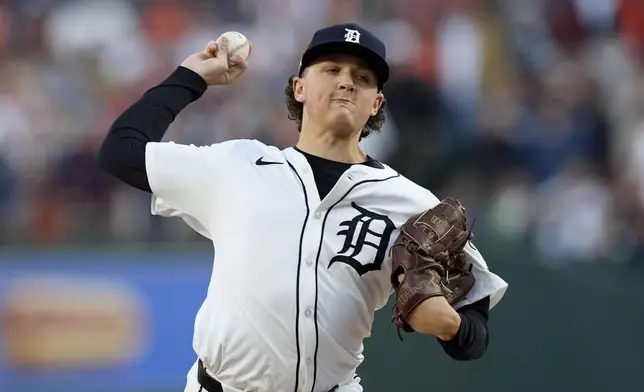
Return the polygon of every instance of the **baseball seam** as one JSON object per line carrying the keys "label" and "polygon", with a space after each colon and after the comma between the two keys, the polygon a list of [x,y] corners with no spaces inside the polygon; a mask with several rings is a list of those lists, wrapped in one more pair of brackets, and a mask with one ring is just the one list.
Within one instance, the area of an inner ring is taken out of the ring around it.
{"label": "baseball seam", "polygon": [[228,54],[231,56],[235,54],[235,53],[243,48],[248,45],[248,41],[247,41],[240,45],[239,45],[232,50],[231,52],[230,49]]}

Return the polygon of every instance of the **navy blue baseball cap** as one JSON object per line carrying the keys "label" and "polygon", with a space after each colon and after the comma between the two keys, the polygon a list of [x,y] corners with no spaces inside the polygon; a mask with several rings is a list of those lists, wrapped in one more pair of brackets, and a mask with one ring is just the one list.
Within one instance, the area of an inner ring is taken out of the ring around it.
{"label": "navy blue baseball cap", "polygon": [[389,68],[386,58],[386,49],[384,43],[371,32],[354,23],[331,25],[315,32],[310,42],[301,59],[299,70],[300,76],[303,70],[316,60],[323,56],[334,54],[349,54],[357,57],[364,61],[374,72],[378,80],[378,86],[380,91],[389,78]]}

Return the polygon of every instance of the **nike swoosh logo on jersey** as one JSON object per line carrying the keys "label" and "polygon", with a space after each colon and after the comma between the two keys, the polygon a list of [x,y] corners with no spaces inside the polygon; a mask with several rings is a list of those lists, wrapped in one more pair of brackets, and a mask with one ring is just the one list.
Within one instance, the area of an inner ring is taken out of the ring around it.
{"label": "nike swoosh logo on jersey", "polygon": [[263,160],[263,157],[261,157],[254,163],[258,166],[268,165],[283,164],[283,162],[268,162]]}

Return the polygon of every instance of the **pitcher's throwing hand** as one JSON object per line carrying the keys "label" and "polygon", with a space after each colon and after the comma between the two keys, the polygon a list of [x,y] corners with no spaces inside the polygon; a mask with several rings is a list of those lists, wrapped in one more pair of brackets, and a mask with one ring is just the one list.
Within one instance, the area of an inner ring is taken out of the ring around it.
{"label": "pitcher's throwing hand", "polygon": [[[243,75],[247,68],[247,62],[243,55],[239,54],[229,54],[229,40],[225,33],[219,38],[217,42],[212,41],[207,44],[203,51],[193,54],[180,65],[191,70],[201,76],[208,86],[225,85],[229,85]],[[252,44],[248,41],[249,48],[248,55],[251,52]]]}

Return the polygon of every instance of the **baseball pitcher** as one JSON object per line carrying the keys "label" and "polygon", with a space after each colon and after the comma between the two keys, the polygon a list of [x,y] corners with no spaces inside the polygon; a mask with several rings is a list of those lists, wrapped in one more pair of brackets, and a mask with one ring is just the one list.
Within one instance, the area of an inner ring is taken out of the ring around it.
{"label": "baseball pitcher", "polygon": [[179,217],[214,244],[214,262],[208,293],[196,317],[193,345],[197,358],[188,373],[185,392],[285,392],[362,392],[357,370],[363,359],[363,342],[370,334],[375,313],[393,299],[392,334],[420,333],[433,337],[448,356],[460,361],[480,358],[488,346],[488,313],[505,294],[507,283],[489,270],[485,260],[471,242],[471,223],[458,199],[441,199],[365,153],[358,142],[380,129],[385,118],[383,88],[389,77],[385,46],[373,33],[354,23],[320,28],[313,36],[285,90],[286,107],[300,132],[297,144],[284,150],[253,140],[232,140],[207,146],[184,145],[161,141],[169,126],[185,107],[201,97],[209,86],[232,85],[248,68],[244,57],[230,56],[225,37],[186,59],[169,77],[148,91],[113,123],[98,155],[103,169],[130,185],[151,194],[151,213],[166,217]]}

